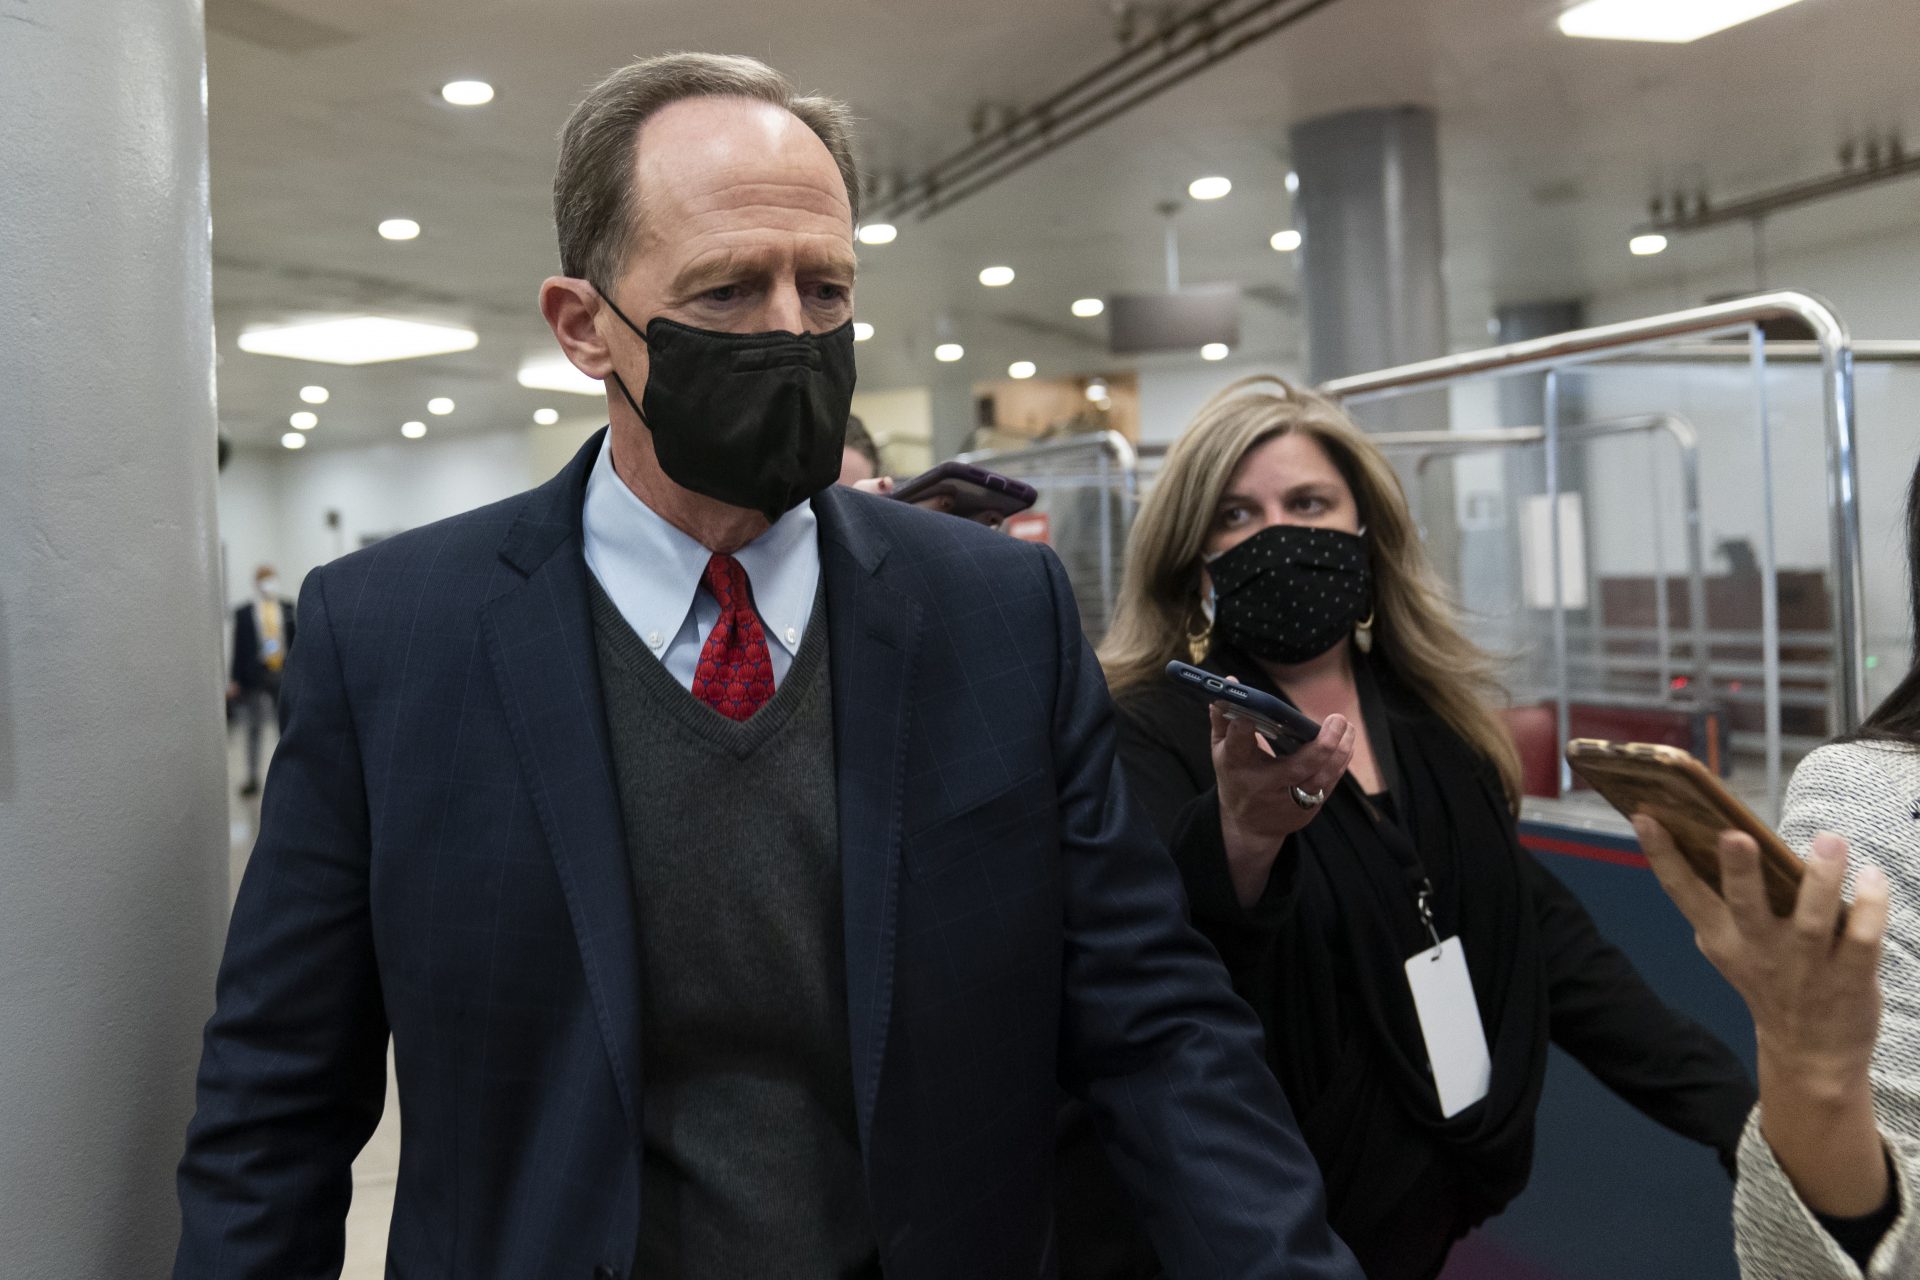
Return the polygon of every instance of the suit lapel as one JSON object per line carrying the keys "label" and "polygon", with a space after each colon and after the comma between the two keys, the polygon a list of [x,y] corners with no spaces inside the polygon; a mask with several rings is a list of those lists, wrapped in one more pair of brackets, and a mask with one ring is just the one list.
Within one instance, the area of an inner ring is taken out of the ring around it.
{"label": "suit lapel", "polygon": [[525,578],[488,604],[484,612],[485,637],[521,766],[554,860],[630,1131],[638,1142],[640,1069],[639,952],[630,864],[612,768],[590,616],[580,516],[587,474],[599,450],[599,433],[555,479],[533,493],[501,548],[501,557]]}
{"label": "suit lapel", "polygon": [[859,511],[860,500],[832,490],[816,497],[827,595],[850,1040],[857,1113],[863,1151],[870,1152],[871,1127],[892,1004],[896,920],[909,697],[920,633],[918,604],[882,581],[877,573],[887,545]]}

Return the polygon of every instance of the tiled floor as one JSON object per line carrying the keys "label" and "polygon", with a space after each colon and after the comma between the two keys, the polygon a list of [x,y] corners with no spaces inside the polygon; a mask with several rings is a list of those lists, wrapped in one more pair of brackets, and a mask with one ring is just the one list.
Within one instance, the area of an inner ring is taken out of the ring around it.
{"label": "tiled floor", "polygon": [[[384,1257],[397,1173],[400,1133],[390,1057],[387,1111],[353,1168],[354,1191],[346,1229],[346,1252],[342,1280],[380,1280],[384,1273]],[[229,738],[231,883],[237,889],[257,832],[259,817],[259,797],[242,798],[236,793],[245,773],[244,733],[237,724]],[[262,753],[271,749],[271,735]]]}

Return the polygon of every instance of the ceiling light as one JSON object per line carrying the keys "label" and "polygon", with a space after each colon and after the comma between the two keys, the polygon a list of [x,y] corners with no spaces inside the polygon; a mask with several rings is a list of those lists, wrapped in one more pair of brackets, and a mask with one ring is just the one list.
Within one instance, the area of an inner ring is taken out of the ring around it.
{"label": "ceiling light", "polygon": [[1023,360],[1012,363],[1008,368],[1008,376],[1013,379],[1020,380],[1032,378],[1037,371],[1036,365],[1030,361]]}
{"label": "ceiling light", "polygon": [[1098,402],[1109,397],[1109,391],[1107,386],[1103,381],[1095,380],[1090,382],[1085,389],[1085,398],[1091,402]]}
{"label": "ceiling light", "polygon": [[495,96],[493,87],[487,82],[476,80],[457,80],[443,85],[440,92],[444,100],[450,104],[465,107],[481,106],[490,103]]}
{"label": "ceiling light", "polygon": [[979,272],[979,280],[982,285],[989,287],[1003,287],[1011,283],[1015,278],[1015,271],[1009,266],[990,266]]}
{"label": "ceiling light", "polygon": [[1075,317],[1088,318],[1099,316],[1104,310],[1104,301],[1099,298],[1090,298],[1077,299],[1072,303],[1071,312]]}
{"label": "ceiling light", "polygon": [[536,424],[546,426],[556,424],[559,419],[559,413],[551,408],[540,408],[533,413],[533,420]]}
{"label": "ceiling light", "polygon": [[478,344],[474,331],[459,327],[362,315],[284,326],[263,327],[243,331],[238,340],[239,349],[250,353],[344,365],[355,365],[422,357],[471,350]]}
{"label": "ceiling light", "polygon": [[322,386],[311,385],[300,388],[299,397],[305,403],[318,405],[326,403],[329,398],[328,389]]}
{"label": "ceiling light", "polygon": [[298,430],[303,431],[310,430],[317,426],[318,420],[317,415],[309,411],[299,411],[290,415],[289,425]]}
{"label": "ceiling light", "polygon": [[1202,347],[1200,353],[1203,359],[1210,361],[1218,361],[1226,358],[1230,352],[1228,345],[1224,343],[1215,342],[1206,344]]}
{"label": "ceiling light", "polygon": [[424,422],[416,420],[403,423],[401,427],[401,434],[408,439],[420,439],[427,433],[427,428]]}
{"label": "ceiling light", "polygon": [[1284,185],[1286,190],[1290,195],[1298,192],[1300,181],[1297,171],[1289,170],[1285,176]]}
{"label": "ceiling light", "polygon": [[1688,43],[1793,4],[1798,0],[1586,0],[1560,14],[1557,25],[1563,34],[1575,37],[1671,43]]}
{"label": "ceiling light", "polygon": [[897,236],[897,229],[893,224],[885,223],[863,224],[857,231],[857,238],[861,244],[877,246],[893,242]]}
{"label": "ceiling light", "polygon": [[407,241],[417,238],[421,231],[420,224],[413,220],[402,218],[382,220],[377,227],[378,234],[383,238],[392,241]]}
{"label": "ceiling light", "polygon": [[296,450],[304,447],[306,443],[306,437],[298,432],[286,432],[281,438],[282,447],[292,450]]}
{"label": "ceiling light", "polygon": [[429,400],[427,407],[431,414],[443,416],[452,413],[456,407],[453,400],[447,397],[436,397]]}
{"label": "ceiling light", "polygon": [[1668,247],[1668,239],[1663,235],[1654,233],[1633,236],[1629,242],[1630,252],[1637,256],[1648,256],[1660,253]]}
{"label": "ceiling light", "polygon": [[1231,180],[1223,176],[1210,176],[1197,179],[1190,183],[1188,191],[1191,198],[1203,201],[1219,199],[1229,194],[1232,188]]}
{"label": "ceiling light", "polygon": [[1295,251],[1301,246],[1302,240],[1301,233],[1295,229],[1284,229],[1275,233],[1270,239],[1270,245],[1275,251],[1286,253]]}
{"label": "ceiling light", "polygon": [[936,360],[948,363],[955,362],[963,358],[965,353],[962,344],[948,342],[939,345],[933,350]]}
{"label": "ceiling light", "polygon": [[853,334],[855,342],[863,342],[871,339],[874,334],[874,326],[869,323],[856,321],[853,326]]}
{"label": "ceiling light", "polygon": [[522,364],[517,375],[518,384],[525,388],[597,396],[604,395],[605,388],[601,380],[590,377],[580,371],[563,356],[556,355],[527,361]]}

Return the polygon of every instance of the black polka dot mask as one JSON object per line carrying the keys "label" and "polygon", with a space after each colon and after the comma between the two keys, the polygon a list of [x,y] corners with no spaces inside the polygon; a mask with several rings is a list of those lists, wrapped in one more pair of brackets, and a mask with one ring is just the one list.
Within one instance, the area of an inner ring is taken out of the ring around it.
{"label": "black polka dot mask", "polygon": [[1364,538],[1339,530],[1293,525],[1274,525],[1261,530],[1206,564],[1213,585],[1214,633],[1217,638],[1262,661],[1289,665],[1315,658],[1336,646],[1373,609],[1369,553]]}

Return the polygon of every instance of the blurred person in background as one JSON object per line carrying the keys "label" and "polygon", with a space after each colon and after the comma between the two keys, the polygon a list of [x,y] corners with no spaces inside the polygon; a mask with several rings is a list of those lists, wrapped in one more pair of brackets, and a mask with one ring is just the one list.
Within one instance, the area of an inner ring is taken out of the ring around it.
{"label": "blurred person in background", "polygon": [[870,492],[884,493],[889,490],[860,483],[884,480],[880,473],[880,460],[877,447],[858,415],[849,414],[838,483],[845,486],[858,486]]}
{"label": "blurred person in background", "polygon": [[591,90],[564,127],[554,198],[563,272],[541,285],[541,310],[570,361],[606,385],[610,424],[541,488],[386,540],[308,574],[301,597],[306,630],[254,848],[234,908],[179,1184],[184,1221],[177,1277],[273,1280],[338,1273],[354,1157],[381,1117],[390,1031],[404,1132],[387,1255],[388,1274],[584,1280],[1043,1276],[1053,1264],[1052,1133],[1061,1088],[1085,1099],[1171,1273],[1182,1280],[1357,1280],[1353,1258],[1327,1228],[1318,1174],[1259,1050],[1259,1024],[1181,911],[1177,872],[1119,781],[1111,706],[1060,562],[1049,550],[836,485],[854,382],[853,293],[859,191],[847,110],[748,58],[676,53],[627,65]]}
{"label": "blurred person in background", "polygon": [[[1741,1142],[1734,1214],[1736,1246],[1745,1280],[1909,1280],[1920,1271],[1920,1002],[1920,471],[1917,466],[1907,497],[1907,537],[1915,647],[1913,668],[1856,732],[1811,752],[1795,770],[1785,800],[1779,833],[1808,863],[1793,917],[1777,919],[1768,906],[1756,843],[1743,833],[1723,832],[1719,848],[1724,899],[1699,879],[1657,821],[1637,817],[1636,831],[1664,885],[1694,928],[1700,947],[1747,1003],[1757,1032],[1759,1099]],[[1838,926],[1844,888],[1854,900],[1843,928]]]}
{"label": "blurred person in background", "polygon": [[242,796],[255,796],[260,790],[260,756],[264,725],[276,717],[284,667],[293,646],[296,628],[296,605],[281,595],[280,582],[272,565],[262,565],[255,571],[255,598],[234,610],[232,654],[228,700],[238,706],[245,721],[246,745],[246,778],[239,791]]}
{"label": "blurred person in background", "polygon": [[[1488,659],[1462,634],[1444,588],[1428,564],[1396,474],[1384,456],[1333,402],[1268,377],[1235,382],[1204,406],[1173,447],[1132,531],[1114,624],[1099,652],[1119,710],[1119,752],[1130,788],[1175,852],[1194,917],[1265,1024],[1267,1061],[1284,1089],[1327,1183],[1330,1220],[1373,1280],[1424,1280],[1439,1273],[1454,1242],[1507,1205],[1527,1184],[1549,1042],[1558,1044],[1625,1100],[1659,1123],[1712,1149],[1729,1171],[1754,1090],[1739,1060],[1708,1032],[1661,1002],[1595,927],[1577,898],[1518,843],[1519,768]],[[1155,1276],[1155,1262],[1100,1173],[1083,1124],[1068,1120],[1062,1173],[1063,1275],[1073,1280]],[[1440,963],[1448,947],[1463,955],[1472,1002],[1451,1005],[1450,1035],[1469,1034],[1475,1003],[1485,1042],[1483,1082],[1444,1113],[1410,982],[1410,963]],[[1162,675],[1175,658],[1284,698],[1323,725],[1317,742],[1276,760],[1241,721],[1225,722]]]}

